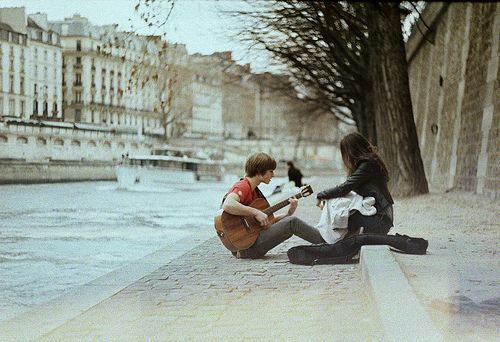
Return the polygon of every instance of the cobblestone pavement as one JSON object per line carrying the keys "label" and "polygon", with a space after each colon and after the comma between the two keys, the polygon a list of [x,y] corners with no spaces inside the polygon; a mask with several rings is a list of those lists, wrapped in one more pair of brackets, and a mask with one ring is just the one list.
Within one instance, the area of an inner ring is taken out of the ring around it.
{"label": "cobblestone pavement", "polygon": [[[295,237],[270,252],[266,258],[259,260],[245,260],[233,258],[223,247],[217,238],[212,238],[181,257],[169,263],[44,336],[45,341],[90,340],[122,341],[161,340],[305,340],[311,341],[330,340],[348,341],[371,340],[383,340],[383,334],[362,283],[359,264],[343,265],[325,265],[310,267],[289,264],[286,254],[287,248],[305,242]],[[309,197],[296,214],[310,222],[315,222],[319,213],[311,220],[314,201]]]}
{"label": "cobblestone pavement", "polygon": [[375,340],[382,338],[361,283],[359,265],[344,265],[307,267],[292,265],[286,260],[286,249],[292,242],[262,260],[237,260],[223,251],[217,239],[211,239],[177,260],[159,269],[45,336],[44,340],[185,340],[228,339],[331,340]]}

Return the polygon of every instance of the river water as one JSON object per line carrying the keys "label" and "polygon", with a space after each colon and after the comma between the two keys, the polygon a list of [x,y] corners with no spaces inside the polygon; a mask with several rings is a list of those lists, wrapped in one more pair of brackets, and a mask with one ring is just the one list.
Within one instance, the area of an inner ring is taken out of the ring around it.
{"label": "river water", "polygon": [[[143,257],[167,245],[204,229],[213,229],[213,216],[218,210],[223,193],[232,185],[236,177],[227,177],[225,182],[200,182],[193,184],[182,184],[161,188],[136,187],[130,190],[120,190],[116,182],[94,182],[0,186],[0,321],[10,318],[28,309],[58,296],[65,290],[91,281],[111,271]],[[274,178],[271,185],[282,183],[284,179]]]}

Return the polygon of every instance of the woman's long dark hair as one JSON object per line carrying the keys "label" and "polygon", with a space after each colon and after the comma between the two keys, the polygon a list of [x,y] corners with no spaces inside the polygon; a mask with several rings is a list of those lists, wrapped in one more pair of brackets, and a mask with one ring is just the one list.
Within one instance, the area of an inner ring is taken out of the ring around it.
{"label": "woman's long dark hair", "polygon": [[355,132],[347,135],[340,141],[340,148],[343,161],[347,169],[347,172],[349,176],[356,170],[360,162],[364,160],[373,159],[377,162],[387,181],[389,180],[388,171],[378,152],[376,147],[371,144],[364,136],[359,133]]}

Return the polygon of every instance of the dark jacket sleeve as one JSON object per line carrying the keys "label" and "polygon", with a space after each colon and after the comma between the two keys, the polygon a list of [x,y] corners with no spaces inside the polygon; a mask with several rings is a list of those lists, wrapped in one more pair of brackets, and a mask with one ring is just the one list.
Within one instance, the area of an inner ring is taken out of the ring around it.
{"label": "dark jacket sleeve", "polygon": [[323,200],[340,197],[347,195],[350,191],[355,190],[369,180],[373,175],[373,161],[363,161],[354,172],[345,182],[333,188],[322,191],[317,194],[317,199]]}

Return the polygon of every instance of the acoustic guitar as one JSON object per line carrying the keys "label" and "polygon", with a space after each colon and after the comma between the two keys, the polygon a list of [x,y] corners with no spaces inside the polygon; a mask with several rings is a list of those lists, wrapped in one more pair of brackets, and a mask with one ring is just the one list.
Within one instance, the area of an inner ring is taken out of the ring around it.
{"label": "acoustic guitar", "polygon": [[[268,228],[275,220],[273,213],[283,208],[289,204],[288,198],[272,206],[268,202],[265,198],[256,198],[249,206],[260,210],[268,215],[269,225],[264,227],[252,216],[243,216],[233,215],[221,210],[214,220],[216,232],[225,247],[232,252],[246,249],[253,245],[261,231]],[[311,185],[307,185],[301,188],[300,192],[294,195],[297,199],[311,195],[313,192]]]}

